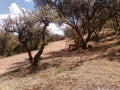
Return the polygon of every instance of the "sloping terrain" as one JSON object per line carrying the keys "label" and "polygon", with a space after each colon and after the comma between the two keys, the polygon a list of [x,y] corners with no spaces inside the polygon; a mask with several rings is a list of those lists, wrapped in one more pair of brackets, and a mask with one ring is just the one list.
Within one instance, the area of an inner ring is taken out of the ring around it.
{"label": "sloping terrain", "polygon": [[[51,49],[49,50],[56,50],[50,52],[43,55],[43,59],[40,63],[40,65],[37,72],[35,73],[29,73],[31,68],[27,66],[29,65],[22,66],[18,69],[12,72],[6,74],[0,78],[0,90],[120,90],[120,41],[120,36],[116,36],[113,32],[111,32],[104,35],[103,35],[99,42],[94,44],[94,47],[83,51],[84,50],[69,52],[63,48],[65,44],[64,41],[60,41],[59,44],[55,44],[59,42],[57,42],[50,44],[52,46],[48,46],[46,47]],[[57,49],[60,48],[62,49]]]}
{"label": "sloping terrain", "polygon": [[[20,66],[24,64],[28,64],[29,62],[27,58],[28,58],[28,57],[27,53],[22,53],[24,54],[21,54],[13,56],[6,58],[0,59],[0,75],[10,70],[11,69],[17,67],[15,66]],[[58,42],[51,43],[47,46],[46,46],[43,55],[42,53],[42,57],[45,57],[43,58],[48,57],[49,57],[52,55],[49,53],[54,52],[60,51],[65,48],[65,41],[56,41]],[[33,55],[38,51],[33,51],[33,53],[32,51]]]}

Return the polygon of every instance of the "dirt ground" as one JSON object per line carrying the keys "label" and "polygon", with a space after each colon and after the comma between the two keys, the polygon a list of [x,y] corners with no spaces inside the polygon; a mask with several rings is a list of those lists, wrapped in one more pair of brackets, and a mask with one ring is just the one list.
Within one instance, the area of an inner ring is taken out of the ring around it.
{"label": "dirt ground", "polygon": [[[0,59],[0,75],[6,72],[7,72],[13,68],[18,67],[16,66],[20,66],[24,64],[28,64],[30,62],[26,59],[28,58],[27,53],[22,53],[24,54],[21,54],[13,56],[6,58]],[[47,46],[45,48],[44,52],[42,56],[43,58],[51,56],[52,53],[50,52],[55,52],[63,50],[65,47],[65,41],[63,40],[64,41],[60,41],[52,43],[51,43]],[[33,55],[38,51],[35,51],[31,53],[33,53]]]}
{"label": "dirt ground", "polygon": [[[120,90],[120,37],[112,33],[107,33],[107,35],[103,35],[99,42],[100,43],[94,43],[94,44],[93,48],[88,49],[83,51],[84,50],[80,50],[71,52],[69,52],[65,50],[64,51],[65,41],[60,41],[53,43],[52,43],[47,46],[43,55],[43,59],[41,62],[37,72],[35,73],[30,74],[28,65],[23,66],[19,69],[13,72],[8,73],[3,76],[1,76],[0,81],[0,90]],[[24,56],[20,58],[21,62],[26,56],[25,54],[20,54]],[[19,56],[20,55],[16,55],[16,61],[19,60],[17,56]],[[12,67],[10,63],[8,63],[8,64]],[[10,67],[6,66],[9,68],[11,68]]]}

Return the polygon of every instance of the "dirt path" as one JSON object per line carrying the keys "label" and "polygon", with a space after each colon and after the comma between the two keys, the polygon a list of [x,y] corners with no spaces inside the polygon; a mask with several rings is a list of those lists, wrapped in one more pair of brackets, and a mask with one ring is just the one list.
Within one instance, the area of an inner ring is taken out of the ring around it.
{"label": "dirt path", "polygon": [[[10,69],[19,65],[25,64],[26,61],[26,63],[29,61],[25,60],[29,57],[27,57],[27,53],[22,53],[24,54],[21,54],[13,56],[6,58],[0,59],[0,75],[6,72]],[[65,48],[65,41],[63,40],[64,41],[59,41],[51,43],[47,46],[46,46],[43,54],[42,57],[49,57],[51,54],[51,52],[55,52],[60,51]],[[35,51],[31,53],[33,53],[33,55],[37,52]]]}

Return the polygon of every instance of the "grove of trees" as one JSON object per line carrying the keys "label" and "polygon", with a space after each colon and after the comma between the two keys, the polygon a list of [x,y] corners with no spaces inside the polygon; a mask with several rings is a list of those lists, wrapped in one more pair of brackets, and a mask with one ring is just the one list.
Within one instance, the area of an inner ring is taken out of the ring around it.
{"label": "grove of trees", "polygon": [[[23,49],[22,50],[27,52],[29,57],[29,61],[32,67],[33,66],[37,66],[38,62],[41,58],[41,53],[42,55],[45,46],[48,42],[49,41],[55,41],[59,39],[59,40],[64,38],[62,35],[60,38],[60,35],[54,35],[48,31],[47,27],[49,26],[49,23],[53,21],[53,14],[49,14],[52,13],[49,9],[50,9],[49,6],[45,6],[40,8],[40,11],[32,11],[34,12],[27,10],[23,10],[23,14],[18,17],[14,18],[9,17],[3,21],[3,24],[1,30],[1,43],[4,43],[0,46],[1,48],[1,55],[5,52],[9,52],[7,53],[8,55],[6,56],[10,56],[12,53],[12,51],[16,49],[17,52],[19,48],[20,49],[22,48],[15,46],[18,45],[17,43],[21,44]],[[38,52],[33,57],[31,51],[38,49]],[[3,51],[2,48],[6,49],[6,51]],[[56,38],[58,39],[54,39],[54,37]],[[16,40],[18,41],[15,41]]]}
{"label": "grove of trees", "polygon": [[60,19],[62,23],[64,23],[68,25],[76,32],[77,36],[77,42],[74,43],[78,44],[75,46],[79,46],[76,48],[82,47],[80,48],[85,49],[87,48],[87,44],[91,39],[94,35],[97,36],[98,36],[104,24],[109,20],[115,17],[118,17],[119,15],[119,9],[120,11],[119,3],[120,5],[119,0],[86,0],[53,0],[34,0],[35,3],[37,7],[39,7],[45,5],[50,5],[51,8],[53,8],[53,11],[58,13]]}
{"label": "grove of trees", "polygon": [[[0,48],[10,47],[9,48],[5,50],[8,52],[8,56],[11,55],[12,50],[14,50],[17,44],[19,42],[21,44],[27,52],[29,57],[29,59],[31,66],[37,66],[38,63],[41,59],[41,54],[42,54],[47,41],[51,40],[52,39],[53,41],[56,40],[57,36],[51,36],[48,29],[46,28],[48,27],[50,23],[54,23],[60,26],[64,24],[68,25],[70,27],[65,29],[65,37],[67,37],[73,39],[75,43],[76,49],[82,48],[83,49],[87,49],[87,45],[90,40],[95,37],[95,38],[99,36],[99,34],[103,27],[107,26],[111,26],[110,23],[115,24],[115,25],[114,29],[118,29],[115,31],[119,31],[120,23],[119,24],[120,18],[120,0],[33,0],[35,4],[36,9],[35,11],[23,10],[23,14],[18,17],[14,18],[9,17],[5,19],[1,29],[2,29],[0,33],[0,42],[1,42],[6,45],[0,46]],[[37,49],[38,49],[38,51],[34,57],[31,52],[31,51]],[[9,38],[12,37],[10,41],[6,39]],[[0,49],[0,53],[3,53],[4,49],[2,52]],[[13,42],[15,41],[16,39],[18,42]],[[17,37],[19,38],[17,39],[15,38]],[[48,36],[50,39],[48,40]]]}

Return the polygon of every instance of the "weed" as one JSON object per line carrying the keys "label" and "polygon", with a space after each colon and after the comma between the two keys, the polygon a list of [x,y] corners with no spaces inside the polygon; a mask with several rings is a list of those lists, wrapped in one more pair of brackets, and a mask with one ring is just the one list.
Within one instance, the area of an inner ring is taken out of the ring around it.
{"label": "weed", "polygon": [[63,61],[62,57],[57,57],[59,58],[53,58],[53,61],[52,66],[55,67],[59,67]]}
{"label": "weed", "polygon": [[57,73],[56,74],[62,73],[62,72],[66,70],[62,67],[60,67],[57,69]]}

